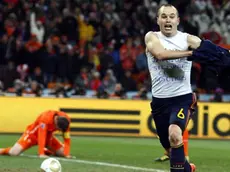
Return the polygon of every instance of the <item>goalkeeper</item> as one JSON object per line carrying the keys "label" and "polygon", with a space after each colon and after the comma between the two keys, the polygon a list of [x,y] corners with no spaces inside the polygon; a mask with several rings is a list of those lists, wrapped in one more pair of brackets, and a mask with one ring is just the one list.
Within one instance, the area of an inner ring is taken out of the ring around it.
{"label": "goalkeeper", "polygon": [[[48,155],[60,156],[61,157],[71,158],[70,153],[70,142],[71,144],[70,137],[70,120],[69,116],[65,113],[61,111],[48,110],[40,114],[34,122],[28,126],[27,127],[25,131],[16,143],[15,143],[13,147],[4,148],[0,149],[0,155],[6,155],[17,156],[19,155],[26,150],[32,147],[33,146],[38,145],[38,156],[44,158],[48,157]],[[61,131],[63,134],[64,144],[61,143],[54,135],[55,130],[56,131]]]}

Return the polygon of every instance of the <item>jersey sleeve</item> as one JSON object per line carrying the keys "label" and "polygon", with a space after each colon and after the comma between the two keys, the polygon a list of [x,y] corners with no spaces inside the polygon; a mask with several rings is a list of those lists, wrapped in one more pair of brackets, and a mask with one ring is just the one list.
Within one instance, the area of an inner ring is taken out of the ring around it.
{"label": "jersey sleeve", "polygon": [[66,156],[70,155],[70,147],[71,143],[70,132],[70,126],[67,131],[63,133],[64,145],[64,155]]}
{"label": "jersey sleeve", "polygon": [[[63,134],[64,146],[64,155],[66,156],[70,155],[71,138],[70,137],[70,123],[67,130],[67,132],[66,130]],[[69,122],[71,122],[71,120],[69,116],[64,112],[59,111],[59,115],[62,116],[66,117],[67,118]]]}
{"label": "jersey sleeve", "polygon": [[43,155],[45,154],[44,151],[45,146],[46,142],[47,130],[47,124],[43,122],[41,122],[40,124],[39,122],[38,137],[38,153],[39,155]]}

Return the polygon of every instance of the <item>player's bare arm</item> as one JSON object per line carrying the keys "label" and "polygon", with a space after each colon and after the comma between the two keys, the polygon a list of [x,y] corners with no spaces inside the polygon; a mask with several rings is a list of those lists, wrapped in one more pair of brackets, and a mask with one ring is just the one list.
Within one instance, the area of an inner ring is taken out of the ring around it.
{"label": "player's bare arm", "polygon": [[201,39],[199,37],[192,35],[188,35],[187,39],[189,47],[192,49],[196,49],[200,46],[201,42]]}
{"label": "player's bare arm", "polygon": [[154,33],[155,32],[149,31],[145,36],[145,42],[147,50],[148,51],[155,57],[160,60],[173,59],[178,58],[182,58],[193,55],[192,54],[192,51],[181,51],[165,50],[164,48],[157,37]]}

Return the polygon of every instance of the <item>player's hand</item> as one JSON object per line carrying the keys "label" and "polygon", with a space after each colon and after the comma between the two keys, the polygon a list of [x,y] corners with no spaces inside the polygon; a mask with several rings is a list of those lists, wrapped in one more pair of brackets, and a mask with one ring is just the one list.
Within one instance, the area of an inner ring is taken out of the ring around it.
{"label": "player's hand", "polygon": [[39,155],[39,158],[48,158],[50,156],[46,155]]}
{"label": "player's hand", "polygon": [[75,159],[77,157],[69,155],[68,155],[66,156],[65,157],[65,158],[70,159]]}

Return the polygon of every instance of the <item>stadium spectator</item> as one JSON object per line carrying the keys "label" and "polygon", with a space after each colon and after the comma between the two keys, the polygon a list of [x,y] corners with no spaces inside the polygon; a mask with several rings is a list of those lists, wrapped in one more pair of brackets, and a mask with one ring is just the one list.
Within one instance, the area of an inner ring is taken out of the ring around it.
{"label": "stadium spectator", "polygon": [[22,81],[18,79],[17,78],[14,82],[14,83],[13,87],[11,87],[7,88],[6,92],[9,93],[15,94],[17,96],[22,96],[22,94],[24,91],[25,87],[25,83]]}
{"label": "stadium spectator", "polygon": [[96,32],[94,28],[90,23],[89,25],[89,18],[88,18],[85,16],[81,14],[78,14],[77,19],[79,27],[79,36],[80,42],[83,42],[81,43],[85,42],[92,41],[93,38],[96,33]]}
{"label": "stadium spectator", "polygon": [[31,81],[35,81],[42,85],[43,86],[45,86],[44,77],[44,76],[40,67],[36,67],[33,72],[29,77],[28,80]]}
{"label": "stadium spectator", "polygon": [[98,42],[97,47],[98,53],[100,64],[99,70],[102,76],[103,77],[104,77],[107,70],[109,69],[113,69],[115,65],[114,64],[114,60],[111,54],[112,52],[112,48],[111,50],[108,46],[104,47],[103,44],[99,43]]}
{"label": "stadium spectator", "polygon": [[37,39],[40,43],[43,43],[44,36],[45,34],[45,30],[43,25],[41,21],[39,20],[36,21],[36,16],[35,12],[32,12],[30,15],[30,25],[31,35],[35,35]]}
{"label": "stadium spectator", "polygon": [[214,97],[213,95],[210,99],[210,101],[215,102],[223,102],[223,89],[219,88],[216,88],[214,95]]}
{"label": "stadium spectator", "polygon": [[[12,1],[4,0],[0,2],[0,62],[1,68],[5,68],[9,61],[13,61],[16,66],[23,64],[29,65],[27,78],[34,77],[34,69],[39,67],[44,78],[44,89],[48,89],[49,83],[53,83],[58,81],[65,82],[74,85],[76,79],[80,73],[81,67],[86,67],[90,70],[97,70],[100,74],[102,83],[107,70],[112,68],[116,81],[121,82],[124,76],[125,70],[129,70],[137,84],[136,91],[141,88],[144,82],[149,82],[149,77],[144,77],[144,71],[146,71],[146,58],[144,55],[144,49],[142,37],[149,29],[154,31],[158,29],[156,22],[156,10],[160,4],[169,2],[164,0],[150,1],[152,0],[138,1],[110,1],[102,2],[96,1],[90,2],[81,0],[77,1],[42,1],[16,0]],[[197,0],[193,1],[171,0],[171,3],[178,7],[181,20],[179,28],[188,33],[209,39],[222,45],[227,48],[229,43],[230,2],[226,1],[203,1]],[[197,90],[204,90],[203,93],[210,93],[209,82],[206,76],[207,72],[204,65],[198,64],[202,70],[192,72],[195,79],[199,82]],[[228,78],[229,74],[227,69],[223,69],[218,75],[219,82],[225,93],[229,93],[230,89],[227,82],[224,78]],[[29,80],[25,79],[26,85],[28,85]],[[85,91],[92,88],[88,85]],[[6,85],[4,89],[10,87]]]}
{"label": "stadium spectator", "polygon": [[109,68],[106,72],[106,73],[102,81],[102,85],[104,89],[107,93],[112,94],[114,92],[115,86],[117,81],[114,75],[112,70],[110,69]]}
{"label": "stadium spectator", "polygon": [[113,99],[125,99],[126,98],[126,94],[123,88],[122,89],[122,85],[120,83],[116,83],[115,88],[113,93],[112,94],[111,93],[109,97]]}
{"label": "stadium spectator", "polygon": [[39,83],[35,81],[31,81],[27,89],[26,88],[24,92],[23,90],[23,93],[29,95],[33,95],[37,97],[41,97],[42,93],[42,87],[40,83],[39,85]]}
{"label": "stadium spectator", "polygon": [[147,100],[148,96],[147,98],[147,89],[145,87],[141,87],[139,91],[138,90],[137,94],[132,97],[134,99],[138,99]]}
{"label": "stadium spectator", "polygon": [[1,66],[0,71],[0,79],[2,82],[4,86],[4,90],[6,90],[11,87],[13,87],[14,83],[15,80],[20,78],[20,74],[17,71],[16,66],[15,68],[15,63],[12,61],[8,61],[8,62],[7,66]]}
{"label": "stadium spectator", "polygon": [[121,46],[120,51],[120,57],[121,63],[123,70],[134,70],[136,58],[137,56],[136,48],[133,44],[133,39],[134,38],[130,37],[128,38],[127,38],[126,42]]}
{"label": "stadium spectator", "polygon": [[121,83],[123,87],[126,92],[131,91],[136,91],[137,89],[137,85],[135,81],[132,77],[132,75],[131,71],[127,71],[129,70],[125,71],[124,77],[121,79]]}
{"label": "stadium spectator", "polygon": [[100,73],[98,72],[94,72],[93,75],[93,77],[90,82],[90,88],[95,91],[97,91],[101,85],[102,84],[100,78]]}
{"label": "stadium spectator", "polygon": [[4,86],[1,80],[0,83],[0,95],[3,96],[4,94]]}

